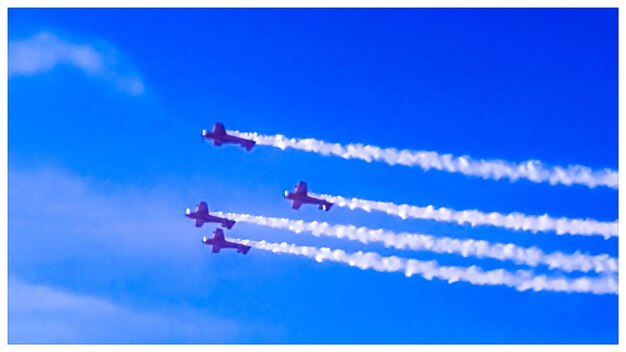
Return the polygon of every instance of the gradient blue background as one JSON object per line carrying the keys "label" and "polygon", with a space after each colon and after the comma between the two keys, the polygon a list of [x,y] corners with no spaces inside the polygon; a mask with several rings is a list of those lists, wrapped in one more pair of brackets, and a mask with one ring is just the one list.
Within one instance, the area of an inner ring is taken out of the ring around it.
{"label": "gradient blue background", "polygon": [[[246,257],[228,251],[215,256],[199,242],[213,227],[194,228],[183,211],[206,199],[210,209],[312,220],[537,246],[545,250],[617,255],[617,239],[522,232],[403,219],[336,208],[326,213],[310,206],[294,212],[280,195],[300,180],[307,180],[310,191],[425,206],[585,218],[617,220],[617,190],[489,180],[414,168],[326,157],[298,151],[259,147],[249,153],[233,145],[217,148],[201,140],[200,131],[221,120],[228,129],[374,145],[514,161],[537,159],[552,165],[582,164],[596,169],[617,169],[617,9],[9,9],[9,41],[28,39],[44,30],[68,42],[88,45],[101,42],[116,49],[128,69],[141,77],[146,90],[138,96],[123,93],[104,79],[94,78],[67,64],[35,75],[9,78],[9,342],[270,343],[618,343],[618,296],[536,292],[405,277],[399,273],[381,273],[253,249]],[[510,263],[406,251],[262,228],[240,223],[225,236],[364,250],[422,259],[436,259],[444,265],[521,268]],[[12,287],[45,288],[112,304],[135,315],[89,314],[91,304],[46,306],[30,310],[19,304]]]}

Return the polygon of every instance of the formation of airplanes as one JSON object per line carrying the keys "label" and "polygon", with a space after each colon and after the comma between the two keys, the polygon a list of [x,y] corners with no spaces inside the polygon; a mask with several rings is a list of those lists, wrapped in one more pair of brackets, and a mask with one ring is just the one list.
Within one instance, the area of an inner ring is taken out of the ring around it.
{"label": "formation of airplanes", "polygon": [[[230,135],[226,131],[222,122],[215,123],[211,132],[204,130],[202,132],[203,139],[212,140],[214,146],[220,146],[225,143],[239,144],[249,152],[256,145],[255,141]],[[295,187],[294,192],[284,191],[284,198],[292,201],[292,209],[299,209],[302,204],[310,204],[317,205],[320,210],[329,211],[333,204],[325,200],[309,196],[306,182],[300,181]],[[220,224],[223,227],[230,230],[234,225],[236,221],[209,214],[207,201],[200,201],[196,208],[196,210],[192,212],[190,208],[186,209],[185,216],[194,220],[195,227],[201,228],[204,223],[211,222]],[[247,254],[251,247],[239,243],[227,241],[221,228],[217,228],[214,232],[213,238],[207,238],[204,236],[202,241],[205,245],[212,246],[212,253],[219,253],[222,248],[232,248],[237,250],[237,253]]]}

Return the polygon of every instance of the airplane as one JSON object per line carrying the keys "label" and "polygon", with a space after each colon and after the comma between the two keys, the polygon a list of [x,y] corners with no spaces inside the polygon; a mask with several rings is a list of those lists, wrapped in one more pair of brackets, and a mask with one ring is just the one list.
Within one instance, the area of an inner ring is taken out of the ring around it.
{"label": "airplane", "polygon": [[250,250],[251,246],[244,245],[239,243],[230,242],[225,239],[223,229],[217,228],[214,232],[214,237],[211,239],[207,239],[206,236],[203,236],[202,242],[207,245],[212,245],[212,253],[219,253],[222,248],[233,248],[237,249],[237,253],[242,253],[245,255]]}
{"label": "airplane", "polygon": [[205,201],[201,201],[198,205],[195,212],[191,212],[191,210],[187,207],[185,216],[192,219],[195,219],[195,227],[201,227],[206,222],[212,222],[221,223],[221,227],[225,227],[230,230],[235,223],[235,221],[215,216],[209,214],[207,203]]}
{"label": "airplane", "polygon": [[234,136],[227,134],[225,129],[223,123],[218,122],[214,124],[212,132],[207,132],[209,131],[203,129],[202,133],[202,137],[208,140],[212,138],[214,146],[220,146],[224,143],[234,143],[239,144],[243,147],[248,151],[250,151],[256,143],[255,141]]}
{"label": "airplane", "polygon": [[295,187],[295,192],[288,192],[286,189],[283,196],[287,199],[293,200],[292,209],[299,209],[302,204],[319,204],[319,209],[327,211],[331,208],[333,204],[325,200],[315,198],[307,195],[307,184],[301,180]]}

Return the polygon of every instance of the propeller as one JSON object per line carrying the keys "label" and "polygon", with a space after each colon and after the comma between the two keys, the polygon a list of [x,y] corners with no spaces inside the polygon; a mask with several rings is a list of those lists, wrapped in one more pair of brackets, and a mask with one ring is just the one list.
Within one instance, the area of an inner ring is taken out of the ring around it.
{"label": "propeller", "polygon": [[206,236],[203,236],[201,244],[201,246],[203,251],[205,247],[203,247],[207,244],[205,242],[206,240]]}

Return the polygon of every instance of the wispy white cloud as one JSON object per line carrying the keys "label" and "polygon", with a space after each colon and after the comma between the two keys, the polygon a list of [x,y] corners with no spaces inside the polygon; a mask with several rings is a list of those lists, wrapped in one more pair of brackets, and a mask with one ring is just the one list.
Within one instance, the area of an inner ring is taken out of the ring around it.
{"label": "wispy white cloud", "polygon": [[[46,285],[34,284],[13,278],[10,283],[9,328],[12,343],[246,343],[282,342],[286,340],[285,328],[279,322],[263,321],[263,317],[229,313],[213,317],[217,304],[237,305],[239,300],[228,300],[228,294],[221,293],[211,294],[216,300],[199,303],[194,299],[193,306],[156,300],[153,294],[143,298],[141,291],[129,290],[124,297],[133,297],[136,301],[120,303],[107,295],[107,284],[119,287],[135,281],[140,274],[145,285],[157,288],[168,285],[169,270],[184,270],[183,283],[192,277],[197,281],[178,294],[169,293],[169,298],[183,299],[189,295],[197,296],[217,289],[223,279],[239,279],[249,271],[249,262],[241,262],[241,266],[230,266],[227,271],[206,263],[206,248],[197,238],[184,236],[193,227],[184,216],[185,199],[181,199],[167,187],[156,186],[146,189],[115,185],[76,174],[66,169],[45,164],[34,169],[14,167],[9,168],[9,263],[13,275],[24,277],[41,277],[38,273],[54,271]],[[98,275],[96,287],[102,290],[96,295],[89,293],[92,286],[84,284],[93,275]],[[54,277],[61,271],[66,278],[58,285]],[[161,275],[158,268],[168,267],[167,274]]]}
{"label": "wispy white cloud", "polygon": [[509,229],[536,232],[554,231],[559,235],[600,235],[606,238],[618,236],[618,221],[606,222],[599,221],[592,219],[584,219],[554,218],[545,214],[541,216],[532,216],[516,212],[508,214],[503,214],[496,212],[485,213],[478,210],[456,210],[443,207],[435,208],[431,205],[425,207],[403,204],[399,205],[389,202],[374,201],[355,198],[345,198],[341,196],[318,194],[311,193],[312,196],[325,199],[341,207],[352,209],[360,209],[368,212],[379,211],[404,219],[411,218],[432,220],[446,222],[454,222],[460,224],[469,224],[473,226],[482,225],[487,225]]}
{"label": "wispy white cloud", "polygon": [[[80,257],[90,255],[83,250],[87,245],[96,246],[105,251],[131,254],[135,256],[148,255],[154,258],[167,258],[173,249],[181,250],[187,244],[171,234],[180,233],[180,226],[187,223],[182,210],[183,202],[168,190],[159,188],[151,191],[139,192],[129,187],[119,187],[104,189],[104,185],[89,178],[79,176],[63,168],[43,166],[36,169],[9,168],[9,194],[10,230],[12,234],[20,234],[11,237],[10,252],[17,253],[27,248],[21,246],[36,240],[35,246],[56,245],[57,240],[47,237],[39,238],[43,232],[48,235],[60,231],[64,233],[64,242],[71,243],[71,246],[64,246],[62,251],[53,254]],[[159,241],[145,241],[145,235],[149,233],[154,237],[158,237]],[[177,201],[181,202],[180,209],[170,204]],[[150,212],[145,214],[146,204],[150,204]],[[33,192],[33,184],[37,184],[37,191]],[[18,260],[23,257],[17,255]]]}
{"label": "wispy white cloud", "polygon": [[24,76],[31,76],[51,70],[60,65],[67,65],[77,68],[89,76],[105,80],[113,84],[120,90],[131,95],[139,95],[143,93],[144,87],[143,81],[135,71],[129,68],[129,63],[120,59],[119,51],[111,46],[103,44],[98,46],[82,43],[74,43],[60,38],[48,32],[41,32],[28,39],[16,39],[9,42],[9,54],[8,67],[9,77]]}
{"label": "wispy white cloud", "polygon": [[457,254],[465,257],[488,258],[504,261],[506,260],[531,266],[545,265],[552,269],[557,269],[569,272],[574,271],[606,273],[616,273],[618,267],[616,258],[612,258],[605,254],[593,256],[577,252],[573,254],[566,254],[561,252],[547,253],[536,247],[524,248],[511,243],[492,243],[487,241],[470,239],[463,240],[454,238],[421,234],[399,233],[382,229],[372,229],[350,225],[332,225],[326,222],[294,220],[283,218],[268,217],[245,214],[215,212],[219,216],[224,216],[230,219],[278,229],[287,229],[296,233],[309,232],[315,236],[327,236],[339,238],[345,238],[366,244],[376,242],[398,249],[406,249],[439,253]]}
{"label": "wispy white cloud", "polygon": [[63,64],[71,65],[83,71],[88,74],[95,74],[103,69],[103,56],[93,48],[87,45],[75,44],[63,41],[47,32],[42,32],[27,40],[14,40],[9,43],[9,75],[32,75],[53,69],[56,65]]}
{"label": "wispy white cloud", "polygon": [[531,271],[519,270],[512,272],[501,269],[486,271],[474,265],[469,267],[449,266],[441,266],[435,261],[424,261],[403,258],[395,256],[384,257],[374,252],[362,252],[348,253],[342,250],[307,246],[299,246],[292,244],[236,239],[237,242],[252,246],[257,249],[265,250],[277,253],[282,253],[302,256],[314,259],[318,262],[328,261],[345,264],[365,270],[373,270],[381,272],[402,272],[408,277],[419,275],[428,280],[435,278],[447,281],[451,284],[460,281],[475,285],[506,286],[522,291],[530,290],[574,293],[617,294],[617,281],[616,276],[612,275],[596,277],[583,277],[574,279],[558,276],[534,275]]}
{"label": "wispy white cloud", "polygon": [[9,300],[8,304],[9,320],[9,343],[150,343],[179,342],[228,343],[236,341],[242,333],[242,327],[234,320],[211,317],[202,312],[179,307],[173,311],[147,311],[124,306],[107,299],[76,293],[53,287],[28,283],[14,277],[10,277],[8,288]]}
{"label": "wispy white cloud", "polygon": [[618,172],[610,169],[595,170],[581,165],[570,165],[566,167],[556,166],[548,166],[536,159],[518,163],[501,160],[479,160],[466,156],[454,156],[450,154],[442,154],[432,151],[399,150],[394,148],[381,148],[377,146],[358,144],[347,144],[331,143],[311,138],[289,138],[279,134],[275,135],[263,135],[256,133],[233,131],[227,131],[231,134],[244,138],[256,140],[257,145],[272,146],[283,150],[289,148],[316,153],[327,156],[335,156],[347,159],[359,159],[368,162],[376,161],[386,163],[390,165],[401,165],[413,167],[419,167],[425,170],[432,169],[495,180],[508,179],[512,182],[522,178],[537,183],[559,184],[568,186],[576,184],[593,188],[601,186],[618,189]]}

